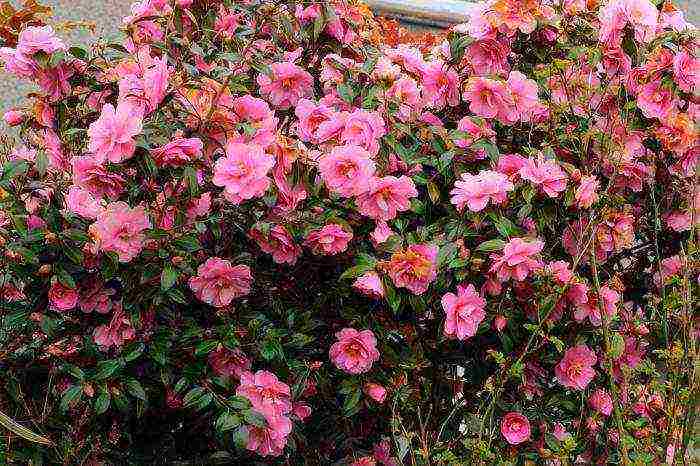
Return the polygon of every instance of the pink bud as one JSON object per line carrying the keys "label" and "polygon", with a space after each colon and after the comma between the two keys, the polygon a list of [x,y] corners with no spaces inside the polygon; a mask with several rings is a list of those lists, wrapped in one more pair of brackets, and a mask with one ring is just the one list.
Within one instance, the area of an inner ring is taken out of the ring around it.
{"label": "pink bud", "polygon": [[368,382],[364,387],[364,391],[367,395],[378,403],[383,403],[385,399],[386,395],[386,389],[381,385],[372,382]]}
{"label": "pink bud", "polygon": [[495,329],[500,332],[504,329],[507,323],[507,319],[503,316],[501,315],[497,315],[494,320],[493,324]]}
{"label": "pink bud", "polygon": [[12,127],[16,126],[20,124],[24,121],[24,114],[17,110],[8,110],[3,116],[4,121],[10,126]]}

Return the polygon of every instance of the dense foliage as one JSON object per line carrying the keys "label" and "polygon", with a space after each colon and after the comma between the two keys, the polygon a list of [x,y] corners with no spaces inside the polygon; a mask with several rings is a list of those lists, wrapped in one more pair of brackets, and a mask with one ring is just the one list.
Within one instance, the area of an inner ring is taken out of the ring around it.
{"label": "dense foliage", "polygon": [[698,189],[700,64],[696,31],[671,4],[641,0],[488,0],[473,7],[470,21],[438,35],[411,35],[354,2],[141,0],[124,21],[125,43],[86,47],[65,45],[34,0],[19,11],[3,4],[0,57],[7,71],[37,84],[25,107],[5,112],[6,123],[19,127],[19,142],[5,136],[0,177],[0,422],[11,436],[1,447],[8,462],[40,464],[282,464],[425,465],[545,463],[653,464],[689,461],[698,391]]}

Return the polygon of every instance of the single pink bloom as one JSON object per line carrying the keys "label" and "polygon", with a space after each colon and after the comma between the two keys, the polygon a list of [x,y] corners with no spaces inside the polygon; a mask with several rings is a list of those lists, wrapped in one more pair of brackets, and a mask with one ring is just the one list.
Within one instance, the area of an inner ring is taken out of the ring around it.
{"label": "single pink bloom", "polygon": [[156,164],[161,167],[167,166],[174,167],[179,167],[200,158],[202,154],[203,144],[199,138],[187,138],[177,137],[165,145],[152,150],[151,154]]}
{"label": "single pink bloom", "polygon": [[515,412],[509,412],[503,417],[501,424],[501,433],[509,444],[516,445],[529,440],[531,432],[529,420],[522,414]]}
{"label": "single pink bloom", "polygon": [[328,189],[344,197],[349,197],[362,194],[368,190],[375,171],[375,165],[367,151],[362,147],[355,145],[335,146],[330,153],[322,157],[319,162],[319,172]]}
{"label": "single pink bloom", "polygon": [[349,242],[353,236],[351,231],[347,231],[341,226],[337,224],[327,224],[320,229],[313,231],[307,236],[305,244],[310,247],[313,253],[319,255],[334,255],[346,250]]}
{"label": "single pink bloom", "polygon": [[252,361],[238,348],[231,350],[223,346],[221,346],[209,354],[208,362],[214,373],[221,377],[229,379],[232,378],[239,379],[243,373],[251,369]]}
{"label": "single pink bloom", "polygon": [[442,306],[446,316],[443,333],[449,338],[455,338],[459,340],[464,340],[475,335],[481,322],[485,316],[484,309],[487,301],[479,295],[472,283],[466,286],[462,285],[458,285],[457,290],[457,294],[449,293],[444,294],[441,300]]}
{"label": "single pink bloom", "polygon": [[197,276],[190,278],[189,285],[199,300],[216,307],[226,307],[235,299],[248,294],[253,280],[250,268],[246,265],[240,265],[232,266],[230,261],[211,256],[206,262],[198,267]]}
{"label": "single pink bloom", "polygon": [[574,279],[574,275],[570,267],[568,262],[564,261],[554,261],[547,264],[546,268],[547,272],[551,273],[558,284],[562,285],[571,283]]}
{"label": "single pink bloom", "polygon": [[263,251],[273,256],[273,260],[278,264],[287,263],[291,265],[295,264],[301,252],[300,248],[294,243],[294,240],[285,228],[279,225],[272,226],[267,234],[263,233],[260,229],[252,228],[249,234],[258,244]]}
{"label": "single pink bloom", "polygon": [[218,159],[214,166],[213,184],[224,187],[224,196],[231,202],[236,205],[247,199],[263,196],[270,184],[270,179],[267,175],[274,164],[274,158],[264,152],[260,146],[235,143],[227,144],[225,156]]}
{"label": "single pink bloom", "polygon": [[507,125],[512,124],[518,119],[518,115],[512,95],[504,82],[493,80],[488,78],[474,77],[467,82],[467,87],[463,97],[470,102],[469,108],[471,112],[478,116],[485,118],[496,118],[502,123]]}
{"label": "single pink bloom", "polygon": [[563,385],[570,388],[580,390],[584,390],[588,384],[592,381],[596,374],[595,369],[592,367],[597,363],[597,358],[594,352],[589,349],[585,344],[568,349],[562,359],[555,368],[555,374],[558,381]]}
{"label": "single pink bloom", "polygon": [[658,287],[668,284],[672,278],[680,273],[683,268],[683,262],[677,254],[671,257],[663,259],[660,264],[660,270],[654,274],[653,278],[654,284]]}
{"label": "single pink bloom", "polygon": [[512,181],[519,177],[520,170],[528,163],[528,159],[518,154],[504,154],[498,159],[496,170],[501,173],[505,174]]}
{"label": "single pink bloom", "polygon": [[593,292],[590,292],[585,302],[577,304],[574,311],[574,318],[580,322],[588,318],[593,326],[598,327],[602,325],[604,315],[608,320],[616,315],[618,304],[622,298],[619,293],[606,285],[600,287],[599,295]]}
{"label": "single pink bloom", "polygon": [[116,109],[111,104],[107,104],[103,107],[99,118],[89,126],[88,132],[89,140],[88,148],[96,160],[101,163],[107,160],[116,164],[132,157],[136,147],[133,138],[142,132],[142,116],[139,109],[130,103],[126,102],[120,102]]}
{"label": "single pink bloom", "polygon": [[429,285],[437,276],[437,261],[438,247],[430,244],[412,244],[404,251],[398,251],[394,253],[389,261],[385,265],[387,271],[392,280],[397,287],[405,287],[414,294],[419,295],[423,293],[427,290]]}
{"label": "single pink bloom", "polygon": [[297,417],[301,421],[303,421],[311,415],[312,411],[311,407],[307,403],[301,402],[293,402],[292,414]]}
{"label": "single pink bloom", "polygon": [[384,221],[379,221],[376,226],[372,233],[370,233],[370,238],[374,246],[382,244],[388,240],[394,233],[388,223]]}
{"label": "single pink bloom", "polygon": [[73,309],[78,305],[79,295],[76,289],[67,287],[57,280],[52,282],[52,283],[48,293],[49,302],[51,309],[62,312],[65,312]]}
{"label": "single pink bloom", "polygon": [[101,198],[105,196],[109,198],[117,198],[124,190],[125,179],[117,173],[110,172],[104,164],[97,161],[94,157],[88,156],[79,156],[73,157],[71,161],[73,174],[73,183],[78,186],[86,190],[96,198]]}
{"label": "single pink bloom", "polygon": [[345,125],[340,136],[342,143],[349,145],[355,145],[363,147],[371,156],[376,156],[379,151],[379,139],[386,134],[385,122],[380,114],[376,112],[372,112],[360,109],[357,109],[348,115],[345,121]]}
{"label": "single pink bloom", "polygon": [[660,120],[665,120],[676,110],[678,101],[674,96],[672,90],[662,86],[660,80],[652,80],[649,83],[642,85],[637,94],[637,105],[645,117],[650,118],[656,118]]}
{"label": "single pink bloom", "polygon": [[605,416],[609,416],[613,409],[613,404],[612,399],[608,392],[603,389],[596,389],[590,396],[588,400],[589,404],[591,408],[597,411]]}
{"label": "single pink bloom", "polygon": [[369,271],[357,278],[353,284],[353,288],[365,295],[377,299],[383,298],[385,293],[384,287],[380,277],[375,271]]}
{"label": "single pink bloom", "polygon": [[575,196],[578,207],[584,209],[590,208],[591,205],[597,201],[598,195],[596,192],[600,184],[598,180],[593,174],[589,176],[585,176],[581,178],[580,184],[576,191]]}
{"label": "single pink bloom", "polygon": [[268,371],[260,370],[254,374],[246,370],[240,374],[240,384],[236,390],[236,395],[246,397],[251,403],[253,408],[269,419],[286,415],[290,413],[292,408],[291,395],[291,390],[289,386],[278,379],[276,375]]}
{"label": "single pink bloom", "polygon": [[696,89],[700,88],[700,60],[684,50],[679,52],[674,56],[673,65],[673,73],[674,79],[680,89],[685,92],[692,94]]}
{"label": "single pink bloom", "polygon": [[291,430],[291,422],[285,417],[278,418],[277,428],[265,427],[248,426],[248,441],[246,447],[248,450],[253,451],[262,457],[271,456],[281,456],[287,441],[287,437]]}
{"label": "single pink bloom", "polygon": [[[468,137],[461,139],[456,139],[454,144],[463,149],[468,149],[472,144],[480,139],[483,139],[495,142],[496,133],[488,122],[484,120],[478,121],[473,117],[465,116],[459,120],[457,128],[460,132],[468,133]],[[488,156],[483,149],[478,149],[476,158],[480,159],[484,159]]]}
{"label": "single pink bloom", "polygon": [[365,385],[363,390],[365,394],[371,398],[378,403],[382,404],[385,400],[387,392],[385,388],[381,385],[371,382],[365,383]]}
{"label": "single pink bloom", "polygon": [[513,238],[505,245],[502,256],[494,255],[490,256],[494,261],[490,271],[497,274],[498,279],[503,282],[511,278],[517,281],[523,281],[532,271],[542,268],[542,262],[533,257],[539,254],[544,247],[544,242],[539,240],[531,241],[527,241],[522,238]]}
{"label": "single pink bloom", "polygon": [[466,55],[474,71],[474,74],[479,76],[498,75],[506,73],[510,70],[510,66],[508,62],[508,56],[511,52],[510,45],[507,39],[501,38],[487,38],[489,39],[479,40],[474,42],[467,48]]}
{"label": "single pink bloom", "polygon": [[[322,124],[330,120],[336,112],[330,107],[322,103],[317,104],[308,99],[303,98],[298,101],[295,110],[295,114],[299,120],[296,129],[297,133],[302,141],[317,144],[326,141],[320,137],[320,129]],[[343,121],[343,125],[338,125],[338,132],[340,132],[344,123]]]}
{"label": "single pink bloom", "polygon": [[62,40],[56,36],[51,26],[29,26],[22,30],[18,36],[17,47],[18,52],[25,56],[30,57],[40,51],[50,55],[57,51],[67,49]]}
{"label": "single pink bloom", "polygon": [[121,304],[119,302],[115,307],[113,316],[109,324],[100,326],[95,329],[93,336],[95,343],[104,349],[108,349],[113,346],[120,347],[127,341],[132,340],[135,336],[135,331],[129,318],[125,313]]}
{"label": "single pink bloom", "polygon": [[72,184],[65,199],[66,207],[69,211],[87,219],[95,219],[102,213],[103,209],[99,199],[95,199],[91,193],[83,188]]}
{"label": "single pink bloom", "polygon": [[442,109],[445,105],[454,106],[459,105],[459,77],[456,71],[441,60],[437,60],[426,63],[422,68],[423,88],[424,96],[428,105],[438,110]]}
{"label": "single pink bloom", "polygon": [[82,312],[87,313],[92,313],[93,311],[102,314],[107,314],[112,308],[112,296],[116,294],[116,292],[113,288],[109,288],[99,279],[89,280],[89,285],[83,289],[80,296],[79,305]]}
{"label": "single pink bloom", "polygon": [[218,12],[214,26],[214,31],[219,35],[227,39],[230,39],[234,37],[236,30],[240,24],[241,15],[234,13],[235,12],[221,5]]}
{"label": "single pink bloom", "polygon": [[555,438],[560,441],[563,441],[567,439],[571,434],[568,433],[565,428],[562,424],[558,422],[554,424],[554,428],[552,433]]}
{"label": "single pink bloom", "polygon": [[17,50],[3,46],[0,50],[0,58],[4,63],[4,69],[8,74],[12,74],[20,78],[33,78],[39,72],[39,68],[35,61],[30,57],[26,56]]}
{"label": "single pink bloom", "polygon": [[301,98],[310,97],[313,93],[313,77],[306,71],[293,63],[287,62],[278,62],[270,65],[271,75],[263,74],[258,75],[257,82],[260,87],[260,94],[264,96],[272,105],[281,109],[286,109],[295,105]]}
{"label": "single pink bloom", "polygon": [[391,220],[396,217],[397,213],[403,211],[410,209],[410,199],[419,195],[412,180],[403,174],[402,176],[398,178],[391,176],[387,176],[380,178],[376,177],[372,177],[369,182],[369,189],[365,192],[358,196],[356,202],[360,213],[376,220],[382,220],[386,221]]}
{"label": "single pink bloom", "polygon": [[99,249],[105,252],[113,252],[117,254],[120,262],[129,262],[141,252],[145,238],[143,231],[152,227],[151,222],[145,210],[142,206],[131,209],[126,203],[120,201],[108,204],[104,210],[97,218],[96,222],[90,226],[90,232],[97,242]]}
{"label": "single pink bloom", "polygon": [[256,144],[266,149],[275,142],[277,126],[278,120],[266,101],[249,95],[244,95],[234,99],[232,103],[232,107],[237,117],[240,128],[237,131],[238,135],[232,138],[229,135],[229,141],[251,144]]}
{"label": "single pink bloom", "polygon": [[370,370],[374,362],[379,360],[380,354],[376,346],[377,344],[375,336],[371,330],[358,331],[352,328],[346,328],[334,334],[338,341],[333,344],[329,351],[329,355],[332,362],[340,369],[351,374],[358,374],[366,372]]}
{"label": "single pink bloom", "polygon": [[519,171],[520,176],[525,180],[527,180],[540,187],[550,198],[557,198],[560,192],[565,191],[568,177],[555,160],[546,160],[541,157],[537,159],[528,158],[524,165]]}
{"label": "single pink bloom", "polygon": [[459,211],[463,210],[466,205],[472,211],[477,212],[483,210],[490,201],[496,204],[501,204],[507,200],[507,192],[512,191],[514,187],[513,183],[509,181],[507,177],[501,173],[489,170],[483,170],[477,175],[472,175],[468,173],[463,173],[460,180],[456,181],[454,189],[450,192],[451,198],[451,203],[455,205]]}
{"label": "single pink bloom", "polygon": [[506,327],[507,323],[507,319],[505,316],[501,315],[497,315],[494,319],[493,326],[498,332],[502,332],[505,327]]}
{"label": "single pink bloom", "polygon": [[519,114],[520,120],[524,122],[530,121],[533,114],[538,107],[539,102],[538,97],[538,87],[536,82],[528,78],[518,71],[511,71],[507,81],[507,85],[510,90],[513,102],[516,110]]}
{"label": "single pink bloom", "polygon": [[25,118],[24,113],[18,110],[12,110],[8,111],[4,113],[3,118],[6,124],[11,127],[17,126],[23,122]]}

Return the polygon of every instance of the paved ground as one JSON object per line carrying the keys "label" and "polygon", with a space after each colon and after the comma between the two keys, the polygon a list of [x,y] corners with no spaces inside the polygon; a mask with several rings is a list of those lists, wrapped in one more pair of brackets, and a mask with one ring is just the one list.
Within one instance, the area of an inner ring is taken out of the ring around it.
{"label": "paved ground", "polygon": [[[116,37],[122,19],[129,10],[130,0],[44,0],[45,4],[52,6],[57,19],[74,21],[85,20],[94,22],[96,26],[96,37],[86,30],[75,31],[66,37],[69,41],[88,42],[99,36],[108,37]],[[22,96],[27,92],[28,87],[0,71],[0,112],[4,113],[7,109],[19,104]],[[700,0],[677,0],[677,2],[685,11],[689,12],[688,16],[696,25],[700,24]],[[0,126],[0,131],[6,130],[5,126]],[[18,3],[19,0],[9,0],[13,3]]]}

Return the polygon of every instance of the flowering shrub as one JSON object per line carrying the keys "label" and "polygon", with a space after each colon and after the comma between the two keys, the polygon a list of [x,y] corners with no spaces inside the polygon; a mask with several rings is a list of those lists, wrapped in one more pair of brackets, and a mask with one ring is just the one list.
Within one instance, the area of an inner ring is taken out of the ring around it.
{"label": "flowering shrub", "polygon": [[0,56],[7,71],[37,84],[25,107],[5,112],[5,122],[19,128],[20,142],[4,141],[0,179],[0,343],[0,421],[14,433],[7,453],[17,463],[88,464],[379,464],[652,463],[689,461],[698,391],[698,189],[700,64],[695,30],[671,4],[640,0],[489,0],[474,5],[469,21],[439,35],[409,35],[356,2],[141,0],[124,20],[125,43],[69,47],[40,16],[46,12],[32,1],[20,12],[5,8]]}

